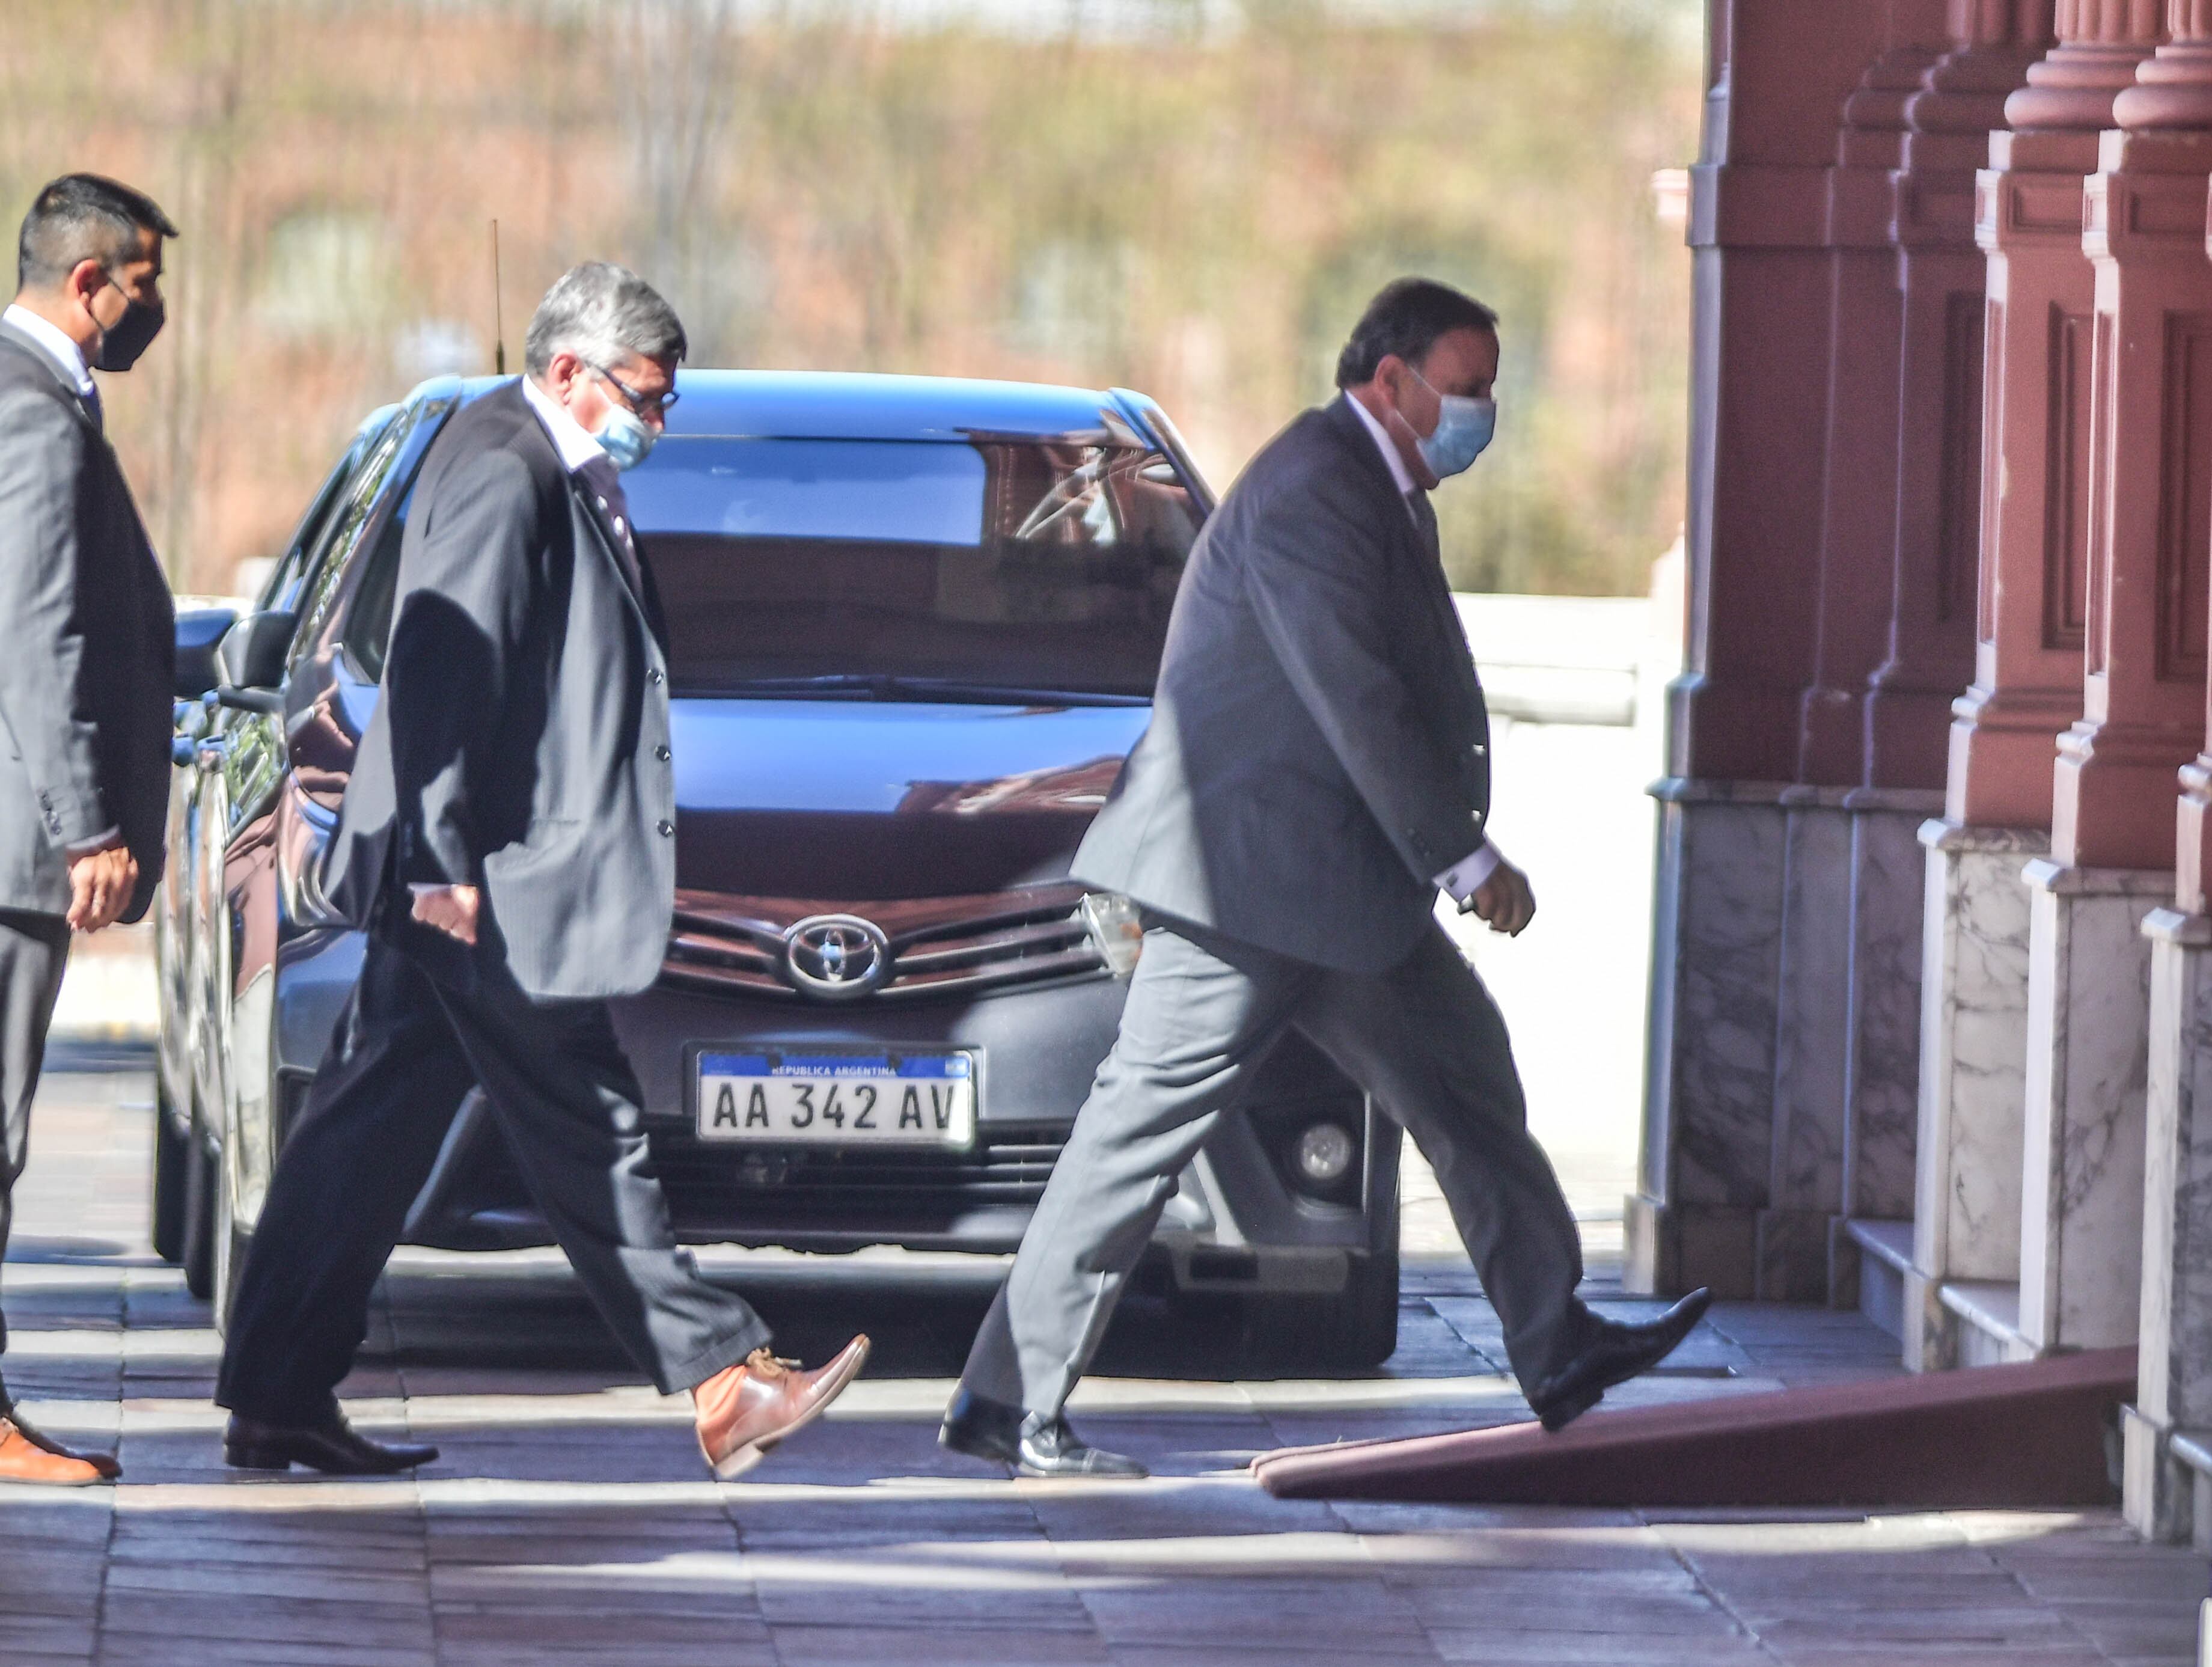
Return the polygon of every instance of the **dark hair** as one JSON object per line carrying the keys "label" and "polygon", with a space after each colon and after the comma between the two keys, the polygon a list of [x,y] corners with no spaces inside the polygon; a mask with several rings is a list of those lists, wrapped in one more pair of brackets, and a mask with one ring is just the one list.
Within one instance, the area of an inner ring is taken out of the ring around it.
{"label": "dark hair", "polygon": [[1418,367],[1438,338],[1455,330],[1470,329],[1496,335],[1498,317],[1493,310],[1455,289],[1429,278],[1407,277],[1392,281],[1374,297],[1358,322],[1337,362],[1336,385],[1347,388],[1372,380],[1384,356],[1394,355]]}
{"label": "dark hair", "polygon": [[149,197],[117,181],[96,174],[77,173],[60,177],[42,187],[21,227],[18,248],[18,283],[21,289],[49,289],[59,285],[79,264],[89,259],[110,268],[137,258],[143,232],[151,231],[166,239],[179,236],[178,228]]}

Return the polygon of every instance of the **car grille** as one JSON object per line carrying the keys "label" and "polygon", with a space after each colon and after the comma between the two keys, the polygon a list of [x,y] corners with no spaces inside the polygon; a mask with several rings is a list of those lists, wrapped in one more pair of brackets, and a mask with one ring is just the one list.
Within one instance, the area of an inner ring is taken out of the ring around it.
{"label": "car grille", "polygon": [[[880,921],[890,946],[891,964],[882,983],[863,1001],[908,1001],[972,993],[995,987],[1099,972],[1103,965],[1079,913],[1080,888],[1056,885],[988,898],[950,899],[923,904],[858,905],[848,911]],[[817,904],[714,898],[714,906],[687,906],[680,897],[661,980],[678,989],[804,1000],[786,974],[784,930],[788,922],[823,911]]]}
{"label": "car grille", "polygon": [[842,1214],[867,1215],[890,1206],[960,1208],[994,1205],[1035,1206],[1065,1141],[1065,1128],[1048,1126],[986,1128],[971,1150],[959,1153],[858,1147],[770,1148],[701,1141],[687,1130],[656,1129],[650,1137],[653,1163],[679,1220],[712,1219],[758,1213],[762,1205],[780,1201],[807,1206],[808,1217],[830,1223]]}

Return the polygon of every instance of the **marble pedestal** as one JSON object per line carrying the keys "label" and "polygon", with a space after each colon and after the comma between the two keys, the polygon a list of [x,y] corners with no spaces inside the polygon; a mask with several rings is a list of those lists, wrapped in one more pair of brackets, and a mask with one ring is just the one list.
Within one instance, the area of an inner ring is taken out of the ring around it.
{"label": "marble pedestal", "polygon": [[1788,816],[1780,784],[1674,780],[1654,787],[1660,808],[1650,1047],[1639,1190],[1626,1201],[1626,1283],[1637,1292],[1676,1293],[1708,1284],[1724,1298],[1747,1299],[1755,1294],[1759,1216],[1770,1202]]}
{"label": "marble pedestal", "polygon": [[2151,957],[2138,1397],[2124,1423],[2124,1508],[2130,1524],[2148,1538],[2178,1540],[2191,1536],[2196,1476],[2171,1451],[2174,1434],[2212,1432],[2212,917],[2154,910],[2142,926]]}
{"label": "marble pedestal", "polygon": [[2027,861],[2048,854],[2048,837],[2040,831],[1972,826],[1932,818],[1917,832],[1926,856],[1912,1266],[1905,1276],[1903,1346],[1906,1366],[1916,1372],[1958,1365],[1957,1318],[1939,1299],[1943,1283],[1954,1280],[2014,1283],[2019,1281],[2031,901],[2021,873]]}
{"label": "marble pedestal", "polygon": [[2144,918],[2171,895],[2171,873],[2078,868],[2038,858],[2023,870],[2031,898],[2019,1323],[2021,1341],[2036,1353],[2127,1345],[2136,1340],[2141,1294],[2150,946],[2141,934]]}
{"label": "marble pedestal", "polygon": [[1705,1283],[1725,1293],[1765,1300],[1855,1302],[1857,1251],[1842,1229],[1852,1214],[1905,1217],[1911,1208],[1917,1114],[1922,877],[1915,836],[1929,794],[1680,782],[1662,784],[1661,865],[1643,1188],[1628,1202],[1629,1277],[1639,1289],[1674,1292]]}

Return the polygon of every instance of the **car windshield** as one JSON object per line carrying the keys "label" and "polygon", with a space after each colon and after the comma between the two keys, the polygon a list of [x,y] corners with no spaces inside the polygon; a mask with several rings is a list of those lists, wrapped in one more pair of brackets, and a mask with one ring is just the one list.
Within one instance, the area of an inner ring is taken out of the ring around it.
{"label": "car windshield", "polygon": [[1132,446],[1037,441],[932,441],[667,437],[625,481],[626,496],[662,597],[672,641],[672,683],[678,691],[703,694],[905,699],[1144,698],[1151,693],[1177,581],[1202,512],[1164,455]]}

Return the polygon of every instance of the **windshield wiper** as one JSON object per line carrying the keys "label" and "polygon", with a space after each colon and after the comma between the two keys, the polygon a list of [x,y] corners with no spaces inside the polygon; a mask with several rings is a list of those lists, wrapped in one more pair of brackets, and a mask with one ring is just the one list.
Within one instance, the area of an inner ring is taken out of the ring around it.
{"label": "windshield wiper", "polygon": [[885,702],[912,701],[1020,705],[1144,706],[1151,702],[1148,695],[873,673],[832,673],[812,676],[748,678],[722,685],[715,691],[736,695],[777,695],[869,699]]}

